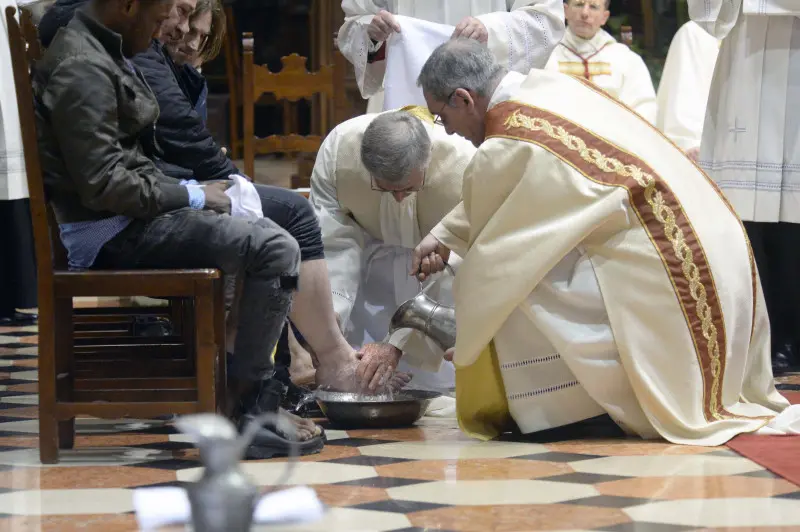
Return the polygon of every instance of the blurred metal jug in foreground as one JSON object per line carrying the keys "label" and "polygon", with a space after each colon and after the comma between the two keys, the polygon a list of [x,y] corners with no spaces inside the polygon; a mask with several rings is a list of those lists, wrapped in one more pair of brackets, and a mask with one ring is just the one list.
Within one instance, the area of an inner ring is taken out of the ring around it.
{"label": "blurred metal jug in foreground", "polygon": [[[186,487],[191,508],[191,521],[195,532],[248,532],[252,527],[254,510],[259,498],[259,490],[241,469],[240,462],[247,446],[264,423],[270,423],[281,428],[284,433],[295,430],[286,417],[267,412],[252,420],[241,435],[229,420],[216,414],[205,413],[179,417],[175,423],[178,430],[193,437],[195,444],[200,449],[200,460],[205,468],[202,477]],[[296,462],[297,446],[292,444],[286,470],[275,485],[283,485],[288,479]]]}
{"label": "blurred metal jug in foreground", "polygon": [[398,330],[408,328],[420,331],[432,340],[444,351],[455,346],[456,338],[455,308],[442,305],[427,296],[423,290],[418,295],[402,304],[393,315],[390,322],[390,335]]}

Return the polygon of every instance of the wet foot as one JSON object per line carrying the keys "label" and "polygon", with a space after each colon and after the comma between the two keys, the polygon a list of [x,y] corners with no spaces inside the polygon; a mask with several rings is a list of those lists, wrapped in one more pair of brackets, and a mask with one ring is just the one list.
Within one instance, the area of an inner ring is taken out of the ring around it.
{"label": "wet foot", "polygon": [[322,433],[322,429],[311,420],[302,418],[290,413],[283,409],[279,410],[280,415],[290,423],[299,441],[306,441]]}

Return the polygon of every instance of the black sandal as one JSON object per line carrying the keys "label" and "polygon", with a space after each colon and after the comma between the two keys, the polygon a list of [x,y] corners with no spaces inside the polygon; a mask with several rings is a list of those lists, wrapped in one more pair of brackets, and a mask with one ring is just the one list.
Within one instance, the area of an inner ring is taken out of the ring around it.
{"label": "black sandal", "polygon": [[[264,459],[281,456],[288,456],[294,447],[299,456],[320,453],[326,442],[324,430],[316,424],[320,432],[308,440],[299,441],[279,430],[272,423],[264,425],[254,436],[245,453],[245,459]],[[279,412],[279,406],[284,399],[287,387],[273,377],[262,382],[249,397],[243,400],[237,422],[238,427],[240,432],[244,431],[248,424],[258,415],[265,412]]]}

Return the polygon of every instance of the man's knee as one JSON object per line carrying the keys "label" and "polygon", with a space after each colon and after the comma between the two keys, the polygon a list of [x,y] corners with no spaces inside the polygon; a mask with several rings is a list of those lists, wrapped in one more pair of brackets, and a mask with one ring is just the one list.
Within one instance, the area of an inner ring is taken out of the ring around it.
{"label": "man's knee", "polygon": [[258,274],[265,277],[297,278],[299,274],[300,254],[300,248],[297,242],[290,234],[267,219],[260,219],[255,226],[253,247],[254,259],[253,266]]}
{"label": "man's knee", "polygon": [[292,232],[300,246],[301,254],[302,261],[324,259],[324,248],[321,231],[318,218],[311,204],[301,196],[303,201],[297,207],[295,222]]}
{"label": "man's knee", "polygon": [[264,216],[272,220],[285,229],[299,244],[302,260],[304,261],[324,258],[324,248],[318,219],[312,205],[305,197],[298,193],[288,189],[262,185],[255,185],[261,199]]}

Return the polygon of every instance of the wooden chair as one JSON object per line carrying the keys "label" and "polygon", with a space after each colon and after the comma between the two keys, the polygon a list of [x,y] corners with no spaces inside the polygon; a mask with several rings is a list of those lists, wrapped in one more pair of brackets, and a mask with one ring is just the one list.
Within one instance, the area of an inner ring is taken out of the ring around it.
{"label": "wooden chair", "polygon": [[229,148],[232,160],[240,157],[242,141],[239,126],[239,108],[241,96],[241,74],[242,70],[241,53],[237,36],[236,21],[232,3],[226,3],[223,7],[226,25],[226,32],[223,44],[223,51],[225,59],[225,66],[229,97]]}
{"label": "wooden chair", "polygon": [[[39,298],[39,424],[40,460],[46,464],[58,462],[58,450],[74,446],[75,417],[90,416],[115,419],[128,417],[151,418],[161,415],[216,411],[222,402],[225,386],[225,341],[223,284],[220,272],[215,269],[115,271],[67,271],[65,250],[60,242],[54,216],[46,200],[38,149],[30,71],[42,53],[30,13],[22,9],[19,23],[15,17],[16,9],[8,6],[5,11],[22,135],[36,250]],[[80,319],[75,319],[73,297],[118,297],[135,295],[174,298],[182,303],[176,307],[182,315],[183,335],[150,338],[125,335],[81,335]]]}
{"label": "wooden chair", "polygon": [[[325,65],[315,72],[308,72],[306,68],[306,58],[294,53],[282,58],[282,70],[278,73],[271,72],[267,67],[254,64],[253,55],[253,37],[251,33],[245,33],[242,40],[243,58],[243,123],[244,169],[246,174],[255,177],[255,155],[261,154],[284,153],[293,156],[301,154],[316,154],[324,137],[332,127],[329,110],[331,105],[336,109],[346,108],[342,102],[345,70],[345,58],[338,52],[334,53],[334,65]],[[254,102],[264,94],[272,94],[276,99],[296,102],[302,99],[311,100],[318,94],[317,102],[320,106],[320,118],[319,131],[312,135],[302,136],[286,130],[283,135],[274,135],[264,138],[255,138],[254,127]],[[307,173],[299,183],[295,181],[291,187],[308,186]]]}

